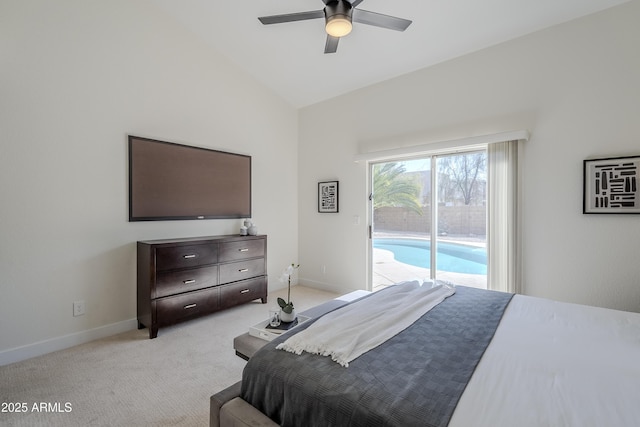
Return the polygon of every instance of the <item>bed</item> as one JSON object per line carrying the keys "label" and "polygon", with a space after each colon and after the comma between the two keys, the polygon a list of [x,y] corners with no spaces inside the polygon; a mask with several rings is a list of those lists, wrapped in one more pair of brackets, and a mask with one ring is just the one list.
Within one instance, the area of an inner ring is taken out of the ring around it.
{"label": "bed", "polygon": [[[314,325],[311,321],[265,345],[248,362],[241,382],[211,397],[211,426],[219,426],[435,426],[636,426],[640,417],[640,314],[572,304],[458,286],[453,294],[438,304],[401,332],[343,366],[328,357],[304,352],[299,355],[276,349],[282,343]],[[355,310],[362,299],[337,310]]]}

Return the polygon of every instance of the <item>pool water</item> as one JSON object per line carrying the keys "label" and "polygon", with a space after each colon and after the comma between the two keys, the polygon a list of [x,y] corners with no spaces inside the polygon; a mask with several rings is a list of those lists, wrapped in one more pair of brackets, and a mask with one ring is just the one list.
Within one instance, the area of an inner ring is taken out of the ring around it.
{"label": "pool water", "polygon": [[[437,247],[438,252],[436,257],[437,269],[441,271],[472,274],[487,275],[487,261],[486,248],[470,246],[459,244],[443,242],[438,242]],[[397,261],[407,264],[425,268],[430,268],[430,240],[408,239],[376,238],[373,242],[374,248],[391,251]]]}

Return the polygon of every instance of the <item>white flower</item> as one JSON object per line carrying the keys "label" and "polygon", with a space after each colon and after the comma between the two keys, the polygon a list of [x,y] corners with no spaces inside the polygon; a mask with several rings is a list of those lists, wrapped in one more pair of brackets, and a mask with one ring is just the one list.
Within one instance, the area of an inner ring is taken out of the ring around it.
{"label": "white flower", "polygon": [[294,272],[294,268],[295,269],[299,267],[299,265],[291,264],[283,271],[281,276],[279,280],[282,282],[287,282],[289,281],[291,276]]}

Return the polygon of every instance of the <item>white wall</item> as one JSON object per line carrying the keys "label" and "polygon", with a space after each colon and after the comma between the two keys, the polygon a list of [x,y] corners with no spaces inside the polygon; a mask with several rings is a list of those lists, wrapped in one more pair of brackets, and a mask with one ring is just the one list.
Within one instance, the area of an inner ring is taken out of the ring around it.
{"label": "white wall", "polygon": [[[582,163],[585,158],[640,154],[640,138],[637,127],[640,110],[640,49],[640,3],[636,1],[429,68],[305,108],[300,113],[300,151],[299,174],[301,280],[330,289],[350,290],[367,287],[367,253],[366,232],[367,200],[366,165],[350,162],[355,153],[442,140],[524,129],[532,131],[531,140],[524,144],[522,169],[524,222],[524,289],[526,294],[640,312],[640,215],[582,215]],[[340,180],[340,214],[317,214],[315,185],[322,179]],[[361,225],[354,225],[354,215],[361,217]]]}
{"label": "white wall", "polygon": [[[231,151],[253,156],[253,217],[261,234],[269,234],[268,263],[271,290],[284,286],[277,280],[283,267],[297,259],[297,112],[157,9],[152,1],[140,0],[29,0],[3,0],[0,10],[0,363],[86,340],[110,332],[135,327],[136,308],[135,273],[135,241],[145,239],[237,233],[241,220],[180,221],[128,223],[127,134]],[[86,315],[72,318],[72,301],[86,301]]]}

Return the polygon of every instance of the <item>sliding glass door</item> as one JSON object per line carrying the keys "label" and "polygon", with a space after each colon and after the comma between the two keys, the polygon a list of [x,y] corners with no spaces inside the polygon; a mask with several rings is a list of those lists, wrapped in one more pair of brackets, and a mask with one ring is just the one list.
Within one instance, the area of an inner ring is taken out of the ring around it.
{"label": "sliding glass door", "polygon": [[436,246],[437,263],[436,278],[467,286],[487,288],[487,196],[486,151],[440,156],[436,158],[438,175],[437,184],[437,208],[438,230]]}
{"label": "sliding glass door", "polygon": [[372,254],[371,282],[373,290],[406,280],[440,279],[463,285],[486,288],[487,284],[486,255],[486,151],[469,152],[371,164]]}

